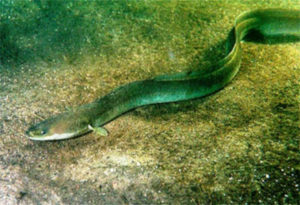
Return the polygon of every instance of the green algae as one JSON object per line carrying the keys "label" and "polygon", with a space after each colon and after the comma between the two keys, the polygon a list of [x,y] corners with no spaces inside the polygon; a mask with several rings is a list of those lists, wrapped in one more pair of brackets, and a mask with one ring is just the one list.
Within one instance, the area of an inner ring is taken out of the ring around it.
{"label": "green algae", "polygon": [[160,74],[192,69],[199,66],[204,66],[221,57],[224,51],[222,43],[233,24],[234,18],[242,12],[255,8],[270,7],[299,8],[297,1],[264,1],[254,4],[249,1],[216,1],[212,3],[202,1],[130,1],[126,2],[112,1],[84,1],[52,3],[45,1],[17,1],[13,8],[10,1],[1,1],[1,6],[7,8],[1,15],[1,40],[0,95],[0,134],[0,168],[1,178],[0,195],[8,194],[8,198],[12,203],[22,191],[28,193],[18,201],[25,203],[37,203],[41,201],[57,203],[86,203],[94,204],[100,201],[104,204],[137,203],[199,204],[206,203],[297,203],[299,195],[299,61],[299,44],[273,45],[243,44],[243,60],[240,72],[230,85],[220,92],[206,98],[186,102],[147,106],[133,111],[106,125],[111,134],[107,138],[91,135],[73,140],[55,143],[32,143],[25,138],[24,132],[31,123],[65,110],[66,106],[74,106],[90,102],[121,84],[154,76]]}

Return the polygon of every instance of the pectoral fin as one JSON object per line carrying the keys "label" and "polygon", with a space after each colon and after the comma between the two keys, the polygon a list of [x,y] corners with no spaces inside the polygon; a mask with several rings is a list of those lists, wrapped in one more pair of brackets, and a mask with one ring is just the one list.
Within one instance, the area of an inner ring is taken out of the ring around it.
{"label": "pectoral fin", "polygon": [[65,107],[66,111],[72,111],[72,107],[71,106],[67,106]]}
{"label": "pectoral fin", "polygon": [[93,131],[97,134],[101,136],[108,136],[108,132],[105,128],[101,127],[93,127],[90,125],[89,124],[89,129]]}

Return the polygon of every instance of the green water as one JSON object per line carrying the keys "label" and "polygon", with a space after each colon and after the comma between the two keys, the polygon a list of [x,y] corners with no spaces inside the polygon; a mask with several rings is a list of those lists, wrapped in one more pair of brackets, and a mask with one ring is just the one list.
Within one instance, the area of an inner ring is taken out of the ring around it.
{"label": "green water", "polygon": [[[130,46],[134,42],[145,42],[150,43],[167,42],[172,38],[169,32],[178,29],[177,23],[181,24],[186,30],[193,26],[190,24],[186,26],[183,18],[180,22],[169,22],[172,15],[180,15],[185,6],[189,6],[198,5],[199,3],[178,2],[166,1],[108,1],[42,1],[38,0],[34,1],[5,1],[1,1],[2,12],[1,13],[1,63],[24,63],[38,60],[47,61],[60,61],[66,58],[73,64],[81,57],[87,55],[118,55],[122,54],[121,48]],[[191,21],[195,25],[198,17],[196,14]],[[185,11],[185,15],[193,15]],[[169,9],[173,9],[171,14]]]}

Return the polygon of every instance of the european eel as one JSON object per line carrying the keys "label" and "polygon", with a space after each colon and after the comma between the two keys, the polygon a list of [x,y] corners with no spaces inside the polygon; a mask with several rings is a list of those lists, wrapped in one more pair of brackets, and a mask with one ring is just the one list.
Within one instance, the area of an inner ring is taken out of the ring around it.
{"label": "european eel", "polygon": [[107,131],[102,126],[112,120],[124,113],[140,106],[159,103],[164,103],[187,100],[202,97],[213,93],[221,89],[233,79],[239,70],[241,61],[241,46],[240,42],[254,33],[267,41],[277,39],[286,39],[282,42],[300,41],[300,10],[284,9],[258,9],[246,12],[237,17],[234,26],[228,36],[226,42],[226,56],[215,64],[212,67],[208,73],[198,70],[187,72],[182,72],[169,75],[161,75],[150,79],[128,83],[113,90],[113,91],[91,103],[83,105],[45,120],[29,128],[26,133],[31,140],[37,140],[42,141],[67,139],[84,135],[85,134],[94,131],[102,135],[108,135]]}

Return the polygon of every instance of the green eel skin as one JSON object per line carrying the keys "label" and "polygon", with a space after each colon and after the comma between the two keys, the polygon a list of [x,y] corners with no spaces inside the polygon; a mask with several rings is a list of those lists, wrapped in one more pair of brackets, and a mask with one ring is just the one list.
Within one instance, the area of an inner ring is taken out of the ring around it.
{"label": "green eel skin", "polygon": [[236,20],[235,25],[227,39],[226,48],[226,57],[222,59],[218,62],[206,73],[200,70],[189,72],[185,72],[169,75],[162,75],[146,80],[133,82],[117,88],[108,94],[91,103],[80,106],[70,111],[57,115],[29,128],[26,132],[30,139],[43,141],[67,139],[80,136],[92,131],[96,131],[104,135],[108,133],[100,127],[123,113],[140,106],[151,104],[172,102],[193,99],[208,95],[221,89],[233,79],[237,73],[239,69],[241,61],[241,40],[246,39],[253,34],[266,42],[273,41],[277,43],[296,41],[300,40],[300,10],[280,9],[258,9],[241,14]]}

